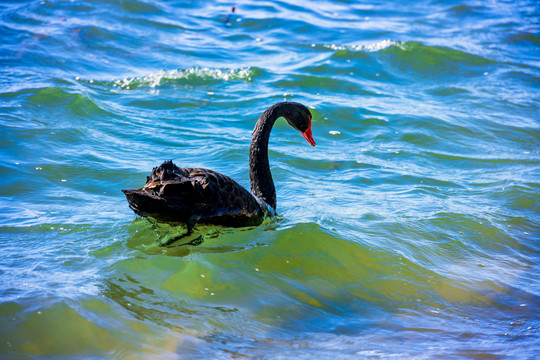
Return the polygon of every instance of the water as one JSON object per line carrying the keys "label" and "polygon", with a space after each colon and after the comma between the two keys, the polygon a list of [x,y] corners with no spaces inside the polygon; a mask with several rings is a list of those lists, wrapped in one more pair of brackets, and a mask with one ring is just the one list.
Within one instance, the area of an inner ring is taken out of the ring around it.
{"label": "water", "polygon": [[[0,352],[2,358],[109,358],[388,359],[540,358],[539,152],[540,8],[536,1],[436,1],[405,4],[386,2],[260,2],[47,0],[3,2],[0,6],[0,127]],[[200,247],[163,249],[156,245],[159,238],[184,231],[164,225],[155,227],[131,212],[120,189],[141,187],[152,167],[172,158],[180,166],[205,167],[227,174],[248,188],[248,148],[254,122],[267,107],[283,99],[303,103],[312,109],[315,149],[281,119],[271,136],[270,159],[277,191],[279,218],[258,227],[238,229],[199,226],[206,239]]]}

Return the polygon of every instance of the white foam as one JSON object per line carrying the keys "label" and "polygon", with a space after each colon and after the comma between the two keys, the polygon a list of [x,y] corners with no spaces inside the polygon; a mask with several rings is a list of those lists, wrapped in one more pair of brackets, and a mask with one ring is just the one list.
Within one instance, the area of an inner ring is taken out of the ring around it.
{"label": "white foam", "polygon": [[252,69],[248,67],[247,68],[233,69],[226,69],[204,68],[194,67],[187,69],[163,70],[145,76],[129,78],[114,81],[113,86],[123,89],[129,89],[143,87],[147,86],[153,88],[157,87],[164,82],[181,79],[212,79],[228,81],[233,80],[251,81],[252,73]]}
{"label": "white foam", "polygon": [[393,46],[400,46],[401,44],[400,42],[391,40],[389,39],[367,44],[349,45],[338,45],[334,44],[328,45],[323,45],[327,48],[334,50],[350,50],[357,51],[376,52],[387,48]]}

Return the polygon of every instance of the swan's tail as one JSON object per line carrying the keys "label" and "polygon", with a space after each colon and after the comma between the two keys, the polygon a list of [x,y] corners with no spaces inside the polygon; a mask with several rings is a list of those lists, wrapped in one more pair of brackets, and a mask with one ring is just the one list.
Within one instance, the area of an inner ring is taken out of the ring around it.
{"label": "swan's tail", "polygon": [[159,213],[163,211],[163,207],[166,206],[166,201],[159,197],[151,194],[141,189],[137,190],[122,190],[127,198],[130,208],[136,213],[141,216],[150,216],[153,214]]}

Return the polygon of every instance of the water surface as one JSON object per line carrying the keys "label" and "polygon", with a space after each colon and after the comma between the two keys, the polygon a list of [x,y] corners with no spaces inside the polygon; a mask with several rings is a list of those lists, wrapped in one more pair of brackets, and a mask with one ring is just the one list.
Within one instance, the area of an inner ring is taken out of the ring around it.
{"label": "water surface", "polygon": [[[324,1],[302,2],[265,1],[261,2],[47,0],[0,3],[0,352],[3,358],[110,358],[387,359],[539,358],[540,354],[539,163],[540,8],[536,2],[437,1],[408,3]],[[201,247],[158,248],[157,240],[183,232],[182,228],[153,224],[134,215],[120,190],[141,187],[152,167],[171,159],[180,166],[210,168],[230,176],[249,189],[248,152],[254,122],[269,105],[284,100],[301,102],[312,109],[314,149],[282,119],[276,123],[271,137],[270,159],[277,192],[279,218],[258,227],[237,229],[201,226],[196,229],[206,239]]]}

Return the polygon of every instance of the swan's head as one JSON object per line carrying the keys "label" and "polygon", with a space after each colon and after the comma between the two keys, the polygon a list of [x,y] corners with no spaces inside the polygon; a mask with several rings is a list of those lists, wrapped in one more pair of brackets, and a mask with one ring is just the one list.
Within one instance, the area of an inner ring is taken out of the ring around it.
{"label": "swan's head", "polygon": [[287,102],[287,107],[283,116],[291,126],[301,132],[303,136],[306,140],[311,146],[315,146],[316,144],[312,136],[311,126],[311,122],[312,116],[308,108],[303,105],[299,103],[291,102]]}

